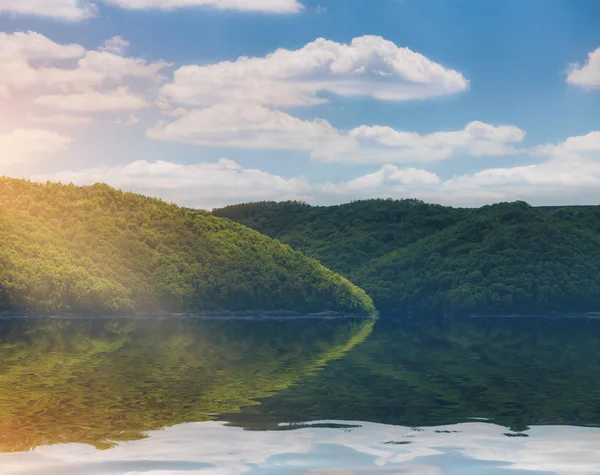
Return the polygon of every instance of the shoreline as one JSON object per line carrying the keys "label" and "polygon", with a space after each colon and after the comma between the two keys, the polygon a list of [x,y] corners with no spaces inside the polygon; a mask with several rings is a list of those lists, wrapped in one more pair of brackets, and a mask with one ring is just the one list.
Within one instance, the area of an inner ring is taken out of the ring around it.
{"label": "shoreline", "polygon": [[259,311],[253,312],[204,312],[195,314],[191,313],[176,313],[172,314],[164,313],[104,314],[31,314],[15,312],[0,312],[0,321],[5,320],[49,319],[78,320],[94,319],[109,320],[125,319],[132,320],[138,320],[159,319],[163,320],[182,319],[227,320],[280,320],[303,319],[361,319],[378,318],[377,316],[365,314],[352,314],[336,312],[306,313],[283,311],[263,312]]}

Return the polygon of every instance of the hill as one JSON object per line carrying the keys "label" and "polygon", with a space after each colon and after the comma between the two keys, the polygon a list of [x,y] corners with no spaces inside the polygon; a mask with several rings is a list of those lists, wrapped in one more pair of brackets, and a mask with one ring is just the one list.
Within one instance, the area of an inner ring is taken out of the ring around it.
{"label": "hill", "polygon": [[455,209],[413,200],[370,200],[332,207],[311,207],[298,203],[245,205],[215,210],[216,215],[234,219],[289,244],[346,276],[369,293],[382,314],[417,316],[426,314],[443,315],[571,312],[591,312],[600,310],[600,207],[537,209],[522,202],[498,204],[477,209]]}
{"label": "hill", "polygon": [[241,223],[269,236],[284,242],[342,273],[349,275],[357,268],[376,258],[380,257],[457,223],[469,211],[436,205],[430,205],[417,200],[378,200],[359,201],[344,205],[327,207],[313,207],[301,202],[265,202],[236,205],[214,210],[213,214]]}
{"label": "hill", "polygon": [[238,224],[214,217],[209,213],[189,210],[155,199],[116,190],[104,185],[85,187],[0,178],[0,311],[51,313],[89,313],[174,312],[287,310],[298,312],[334,311],[356,313],[373,313],[372,301],[364,292],[345,279],[289,247]]}

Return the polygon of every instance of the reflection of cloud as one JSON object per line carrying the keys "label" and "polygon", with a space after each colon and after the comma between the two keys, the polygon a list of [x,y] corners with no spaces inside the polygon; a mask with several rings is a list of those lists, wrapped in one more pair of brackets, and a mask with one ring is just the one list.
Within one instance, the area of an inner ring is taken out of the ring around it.
{"label": "reflection of cloud", "polygon": [[117,467],[127,473],[171,474],[180,472],[222,475],[247,474],[338,474],[395,473],[427,475],[450,473],[499,475],[514,470],[557,475],[600,474],[600,453],[597,449],[600,439],[600,429],[559,426],[533,427],[526,437],[505,437],[503,427],[481,423],[471,423],[439,428],[429,428],[419,431],[408,428],[366,423],[355,429],[319,429],[308,427],[294,431],[253,432],[225,426],[221,423],[209,422],[180,425],[163,431],[151,433],[149,439],[126,443],[107,451],[92,450],[87,446],[75,444],[39,448],[32,452],[0,455],[0,464],[5,475],[40,473],[68,475],[94,475],[114,472]]}

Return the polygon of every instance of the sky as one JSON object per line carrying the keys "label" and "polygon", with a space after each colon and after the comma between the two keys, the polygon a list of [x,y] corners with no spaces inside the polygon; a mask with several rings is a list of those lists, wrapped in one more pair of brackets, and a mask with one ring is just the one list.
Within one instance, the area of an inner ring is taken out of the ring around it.
{"label": "sky", "polygon": [[456,206],[477,206],[503,201],[525,200],[533,205],[600,204],[600,3],[596,0],[447,0],[0,0],[0,175],[85,185],[101,182],[187,206],[209,209],[239,202],[296,199],[320,206],[371,198],[410,198]]}

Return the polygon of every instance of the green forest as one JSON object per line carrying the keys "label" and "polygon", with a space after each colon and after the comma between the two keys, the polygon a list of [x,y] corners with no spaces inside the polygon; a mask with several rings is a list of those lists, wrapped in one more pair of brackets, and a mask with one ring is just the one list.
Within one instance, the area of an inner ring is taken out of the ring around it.
{"label": "green forest", "polygon": [[360,289],[344,278],[288,246],[241,225],[215,217],[207,212],[185,209],[159,200],[117,190],[101,184],[84,187],[49,183],[41,184],[23,180],[0,178],[0,311],[34,314],[71,313],[99,314],[165,313],[220,311],[245,311],[340,312],[358,314],[374,314],[372,300]]}
{"label": "green forest", "polygon": [[416,200],[384,200],[380,199],[355,202],[333,207],[314,207],[298,202],[273,203],[269,202],[246,204],[215,210],[213,214],[241,223],[288,244],[348,278],[371,296],[381,315],[413,317],[436,315],[458,316],[462,315],[579,313],[600,311],[600,207],[535,208],[523,202],[503,203],[475,209],[462,209],[429,204]]}

